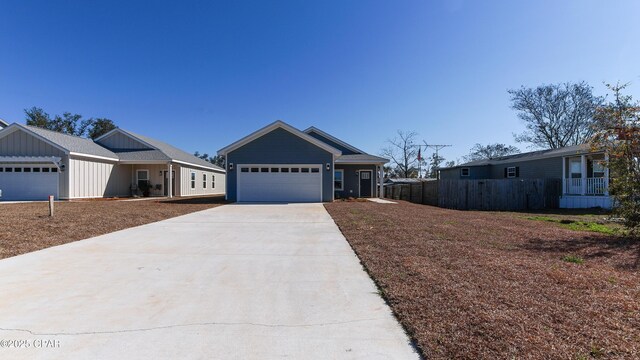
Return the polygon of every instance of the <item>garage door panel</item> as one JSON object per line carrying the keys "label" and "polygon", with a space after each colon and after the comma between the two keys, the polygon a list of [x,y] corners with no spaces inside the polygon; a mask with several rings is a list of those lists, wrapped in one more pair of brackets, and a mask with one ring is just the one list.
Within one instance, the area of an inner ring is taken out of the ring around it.
{"label": "garage door panel", "polygon": [[[0,201],[47,200],[49,195],[53,195],[58,199],[58,181],[59,173],[55,172],[14,172],[15,167],[12,167],[12,172],[0,171],[0,190],[2,190],[2,195]],[[7,165],[0,165],[4,167]]]}
{"label": "garage door panel", "polygon": [[[258,166],[240,165],[237,182],[238,196],[238,201],[243,202],[320,202],[322,199],[322,175],[320,169],[320,165],[306,165],[292,166],[295,168],[314,168],[319,169],[315,172],[292,172],[290,167],[283,165],[272,165],[260,165],[259,168],[269,168],[268,172],[259,171],[257,172],[246,171]],[[288,169],[288,172],[281,172],[282,167]]]}

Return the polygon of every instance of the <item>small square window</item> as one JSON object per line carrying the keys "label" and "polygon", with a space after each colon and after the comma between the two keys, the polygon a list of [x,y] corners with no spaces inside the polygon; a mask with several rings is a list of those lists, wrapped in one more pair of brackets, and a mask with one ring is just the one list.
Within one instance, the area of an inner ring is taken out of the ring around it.
{"label": "small square window", "polygon": [[304,173],[309,173],[310,169],[308,168],[301,168],[301,172]]}
{"label": "small square window", "polygon": [[45,173],[46,173],[50,172],[50,168],[42,168],[42,172]]}
{"label": "small square window", "polygon": [[7,167],[6,169],[5,167],[5,172],[13,172],[13,168]]}
{"label": "small square window", "polygon": [[294,173],[299,173],[300,169],[298,168],[291,168],[291,172]]}
{"label": "small square window", "polygon": [[281,168],[281,172],[284,173],[288,173],[290,169],[288,168]]}
{"label": "small square window", "polygon": [[461,176],[470,176],[470,169],[468,168],[462,168],[461,171]]}
{"label": "small square window", "polygon": [[269,168],[265,167],[261,167],[263,168],[260,168],[260,172],[265,173],[269,172]]}
{"label": "small square window", "polygon": [[517,175],[516,167],[507,167],[506,171],[507,175],[507,178],[515,178]]}
{"label": "small square window", "polygon": [[14,170],[14,172],[22,172],[22,168],[18,167],[17,166]]}
{"label": "small square window", "polygon": [[271,168],[271,172],[274,173],[275,173],[279,172],[279,168]]}
{"label": "small square window", "polygon": [[253,167],[252,169],[251,167],[251,172],[254,173],[255,173],[259,172],[259,168],[255,167]]}
{"label": "small square window", "polygon": [[41,168],[33,168],[33,172],[39,172],[37,173],[41,172]]}
{"label": "small square window", "polygon": [[24,168],[24,172],[31,172],[31,168]]}
{"label": "small square window", "polygon": [[311,168],[311,172],[314,173],[319,173],[319,169],[317,168]]}
{"label": "small square window", "polygon": [[51,167],[51,172],[56,173],[58,172],[58,168],[56,167],[52,168]]}
{"label": "small square window", "polygon": [[4,168],[2,167],[0,167],[0,172],[4,172]]}
{"label": "small square window", "polygon": [[245,172],[243,173],[249,172],[249,168],[243,167],[242,169],[241,167],[241,172]]}

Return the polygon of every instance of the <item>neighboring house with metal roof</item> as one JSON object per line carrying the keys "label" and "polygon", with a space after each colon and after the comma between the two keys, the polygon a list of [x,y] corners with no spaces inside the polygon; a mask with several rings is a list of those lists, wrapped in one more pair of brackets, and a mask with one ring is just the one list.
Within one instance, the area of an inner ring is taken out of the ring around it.
{"label": "neighboring house with metal roof", "polygon": [[560,208],[584,208],[597,207],[610,208],[612,204],[608,191],[609,173],[605,165],[607,155],[602,151],[594,151],[588,143],[556,149],[542,150],[468,162],[448,168],[439,169],[440,179],[469,179],[562,179],[562,195],[560,199]]}
{"label": "neighboring house with metal roof", "polygon": [[331,201],[335,198],[360,197],[373,197],[383,193],[381,184],[376,180],[384,178],[383,165],[390,160],[369,154],[319,129],[312,127],[302,131],[282,121],[276,121],[219,150],[218,154],[226,157],[228,178],[226,196],[229,201],[250,202],[275,201],[290,202],[312,202]]}
{"label": "neighboring house with metal roof", "polygon": [[225,170],[163,142],[120,129],[113,130],[94,141],[86,138],[64,134],[40,128],[13,123],[0,131],[0,188],[3,192],[2,200],[45,200],[50,194],[59,199],[67,199],[129,196],[140,193],[146,184],[152,186],[151,195],[164,196],[183,196],[224,194],[226,176]]}

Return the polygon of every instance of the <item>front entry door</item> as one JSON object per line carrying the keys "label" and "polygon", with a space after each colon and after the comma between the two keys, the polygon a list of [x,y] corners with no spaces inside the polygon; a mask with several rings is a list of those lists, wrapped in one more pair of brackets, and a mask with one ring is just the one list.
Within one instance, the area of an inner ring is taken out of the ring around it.
{"label": "front entry door", "polygon": [[362,197],[371,197],[372,195],[372,173],[374,173],[370,170],[366,171],[362,170],[359,172],[360,176],[360,186],[359,184],[360,191],[359,196]]}
{"label": "front entry door", "polygon": [[[164,196],[168,196],[168,183],[169,179],[167,173],[168,175],[168,171],[164,171],[163,173],[164,175],[164,179],[163,192]],[[172,171],[172,195],[176,196],[175,189],[175,185],[176,187],[175,180],[175,171]]]}

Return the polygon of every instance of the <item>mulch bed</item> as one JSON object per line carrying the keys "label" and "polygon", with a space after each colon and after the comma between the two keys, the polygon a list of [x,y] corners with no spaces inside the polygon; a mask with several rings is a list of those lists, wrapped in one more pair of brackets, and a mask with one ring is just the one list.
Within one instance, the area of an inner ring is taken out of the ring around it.
{"label": "mulch bed", "polygon": [[[458,211],[408,203],[390,204],[336,202],[325,205],[407,331],[425,358],[564,358],[568,359],[605,358],[640,358],[640,241],[564,229],[555,224],[525,219],[523,214]],[[585,259],[581,265],[562,260],[568,254]]]}
{"label": "mulch bed", "polygon": [[0,259],[108,233],[218,206],[224,203],[224,198],[218,196],[210,197],[178,198],[171,200],[107,201],[72,201],[55,203],[54,217],[49,217],[48,202],[10,204],[0,204]]}

